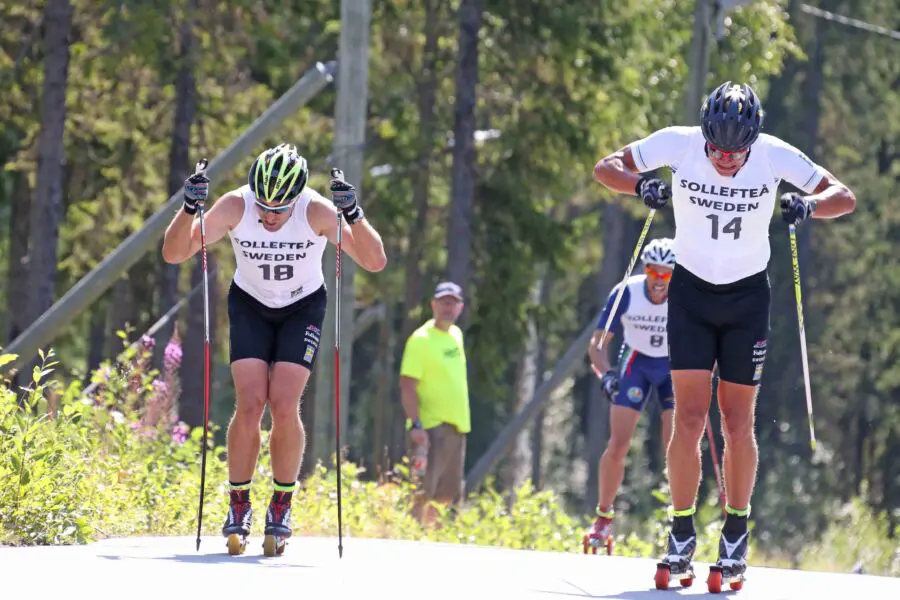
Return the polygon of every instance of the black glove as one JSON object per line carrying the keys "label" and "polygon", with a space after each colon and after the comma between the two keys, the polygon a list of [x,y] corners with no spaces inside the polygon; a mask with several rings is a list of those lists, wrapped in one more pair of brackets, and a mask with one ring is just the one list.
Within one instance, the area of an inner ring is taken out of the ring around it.
{"label": "black glove", "polygon": [[671,190],[669,185],[659,178],[642,176],[637,183],[635,189],[636,194],[641,198],[646,206],[652,209],[661,209],[665,207],[669,198],[671,197]]}
{"label": "black glove", "polygon": [[786,193],[781,196],[780,201],[780,206],[783,220],[790,224],[797,225],[810,218],[811,218],[816,209],[817,202],[803,197],[796,193]]}
{"label": "black glove", "polygon": [[198,208],[204,204],[207,198],[210,179],[206,175],[206,169],[208,162],[205,158],[197,163],[194,174],[186,179],[183,189],[183,209],[188,214],[193,215],[197,212]]}
{"label": "black glove", "polygon": [[330,182],[330,189],[332,197],[332,201],[337,209],[341,211],[348,224],[352,225],[364,218],[364,214],[357,200],[355,187],[344,180],[343,172],[339,169],[331,169],[332,178]]}
{"label": "black glove", "polygon": [[606,372],[601,379],[601,385],[604,392],[609,400],[612,401],[619,390],[619,380],[618,373],[614,370],[611,369]]}

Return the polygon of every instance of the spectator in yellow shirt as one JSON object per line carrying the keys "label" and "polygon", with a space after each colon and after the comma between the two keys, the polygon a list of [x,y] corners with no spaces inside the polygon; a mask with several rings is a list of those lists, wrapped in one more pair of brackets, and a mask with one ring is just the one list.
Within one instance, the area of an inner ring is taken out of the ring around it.
{"label": "spectator in yellow shirt", "polygon": [[467,369],[462,332],[456,323],[464,307],[463,291],[456,283],[442,282],[437,285],[431,303],[433,317],[414,331],[406,341],[400,371],[401,401],[406,414],[412,457],[420,447],[427,451],[427,463],[422,483],[421,493],[414,514],[424,523],[431,523],[437,514],[432,502],[448,505],[461,501],[463,495],[466,436],[470,430],[470,412],[467,381]]}

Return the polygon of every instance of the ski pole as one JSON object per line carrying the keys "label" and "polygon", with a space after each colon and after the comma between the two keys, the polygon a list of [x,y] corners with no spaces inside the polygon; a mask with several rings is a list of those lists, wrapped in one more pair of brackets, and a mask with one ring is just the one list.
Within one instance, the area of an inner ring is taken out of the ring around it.
{"label": "ski pole", "polygon": [[[335,330],[334,351],[335,395],[336,457],[338,533],[338,542],[339,558],[342,558],[342,515],[341,470],[340,417],[340,347],[341,325],[341,304],[342,300],[341,287],[342,233],[342,211],[338,208],[337,215],[336,261],[335,276]],[[334,168],[331,172],[332,178],[339,179],[343,178],[342,170]]]}
{"label": "ski pole", "polygon": [[792,256],[794,283],[801,351],[802,363],[805,387],[806,400],[809,422],[810,440],[811,448],[814,452],[816,448],[816,442],[814,430],[810,379],[804,321],[802,307],[801,283],[799,265],[799,258],[796,237],[796,228],[794,224],[789,224],[789,237]]}
{"label": "ski pole", "polygon": [[[210,355],[208,280],[207,252],[205,238],[204,209],[203,203],[199,203],[198,209],[199,213],[199,225],[201,241],[202,275],[204,310],[204,433],[202,445],[200,497],[199,501],[196,546],[197,551],[199,551],[202,522],[202,516],[205,486],[205,478],[209,413],[209,399]],[[196,164],[195,175],[204,172],[208,164],[207,158],[203,158]]]}
{"label": "ski pole", "polygon": [[601,351],[604,345],[612,320],[615,315],[625,288],[625,283],[633,270],[646,236],[650,228],[656,209],[651,209],[645,221],[643,228],[633,252],[630,262],[618,290],[615,300],[604,327],[603,335],[597,347]]}

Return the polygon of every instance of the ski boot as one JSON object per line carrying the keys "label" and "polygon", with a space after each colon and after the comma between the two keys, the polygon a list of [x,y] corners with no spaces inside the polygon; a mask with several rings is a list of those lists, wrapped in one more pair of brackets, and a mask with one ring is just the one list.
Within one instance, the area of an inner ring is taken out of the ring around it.
{"label": "ski boot", "polygon": [[[748,550],[748,532],[735,536],[726,536],[724,531],[720,537],[719,548],[719,557],[716,563],[710,566],[710,570],[707,582],[709,593],[721,593],[723,584],[727,582],[731,590],[737,591],[741,589],[745,579],[744,574],[747,568],[746,558]],[[734,538],[732,542],[730,537]]]}
{"label": "ski boot", "polygon": [[291,503],[280,499],[280,493],[276,492],[267,509],[263,545],[264,555],[270,557],[282,555],[285,549],[287,539],[291,537],[292,531],[290,524],[291,508]]}
{"label": "ski boot", "polygon": [[678,577],[682,587],[690,587],[696,577],[691,562],[696,549],[696,534],[692,532],[685,534],[674,534],[670,532],[666,556],[658,563],[655,578],[656,589],[667,590],[672,577]]}
{"label": "ski boot", "polygon": [[230,506],[225,525],[222,530],[223,535],[227,538],[227,548],[230,555],[241,555],[246,549],[252,526],[253,513],[247,493],[232,492]]}
{"label": "ski boot", "polygon": [[583,536],[583,546],[585,555],[589,553],[596,554],[600,546],[605,546],[607,555],[613,555],[614,541],[612,523],[612,511],[604,513],[598,509],[598,516],[590,530]]}

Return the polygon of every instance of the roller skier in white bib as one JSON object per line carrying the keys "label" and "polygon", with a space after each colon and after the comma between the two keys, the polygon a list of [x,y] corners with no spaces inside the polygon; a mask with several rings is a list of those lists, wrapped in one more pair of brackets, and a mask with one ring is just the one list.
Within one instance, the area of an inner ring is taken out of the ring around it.
{"label": "roller skier in white bib", "polygon": [[[786,181],[802,192],[782,193],[779,204],[783,220],[796,226],[810,218],[833,219],[854,211],[856,200],[852,191],[827,170],[811,161],[800,150],[780,139],[761,132],[765,117],[759,98],[748,85],[734,85],[728,81],[715,88],[702,104],[699,127],[670,126],[632,143],[597,162],[593,177],[611,190],[640,197],[648,208],[664,209],[671,198],[676,223],[675,250],[677,261],[669,288],[668,337],[675,401],[674,432],[666,454],[674,518],[668,540],[668,549],[657,571],[657,588],[667,588],[670,576],[680,577],[687,586],[693,577],[691,562],[697,545],[693,519],[701,469],[700,443],[709,409],[713,368],[719,367],[718,400],[723,422],[726,517],[719,543],[719,557],[707,580],[710,591],[720,591],[724,579],[739,590],[747,566],[748,520],[758,460],[754,428],[754,408],[767,350],[769,325],[770,291],[767,268],[770,257],[769,228],[779,184]],[[667,166],[672,170],[672,185],[648,172]]]}
{"label": "roller skier in white bib", "polygon": [[[641,257],[645,273],[632,276],[612,289],[588,347],[588,353],[593,367],[602,379],[603,390],[611,404],[609,417],[610,431],[609,441],[598,466],[598,500],[596,521],[583,539],[584,553],[604,545],[608,555],[613,553],[613,536],[614,502],[624,477],[624,465],[634,431],[651,393],[655,391],[660,410],[663,446],[667,446],[671,436],[673,405],[672,383],[669,365],[666,329],[668,286],[676,261],[671,238],[652,239],[643,249]],[[610,342],[617,336],[623,337],[617,369],[612,369],[607,355]],[[611,315],[618,293],[625,286],[615,313]],[[601,350],[600,344],[607,321],[610,325]]]}
{"label": "roller skier in white bib", "polygon": [[[341,171],[332,171],[330,202],[308,186],[309,167],[294,145],[282,143],[261,153],[250,168],[247,184],[221,195],[204,215],[207,247],[228,234],[236,260],[236,270],[227,296],[230,331],[230,360],[237,402],[227,433],[230,509],[222,531],[231,554],[243,553],[253,522],[250,489],[260,450],[261,419],[268,404],[272,423],[270,446],[274,490],[265,515],[265,554],[281,553],[284,541],[292,535],[290,507],[302,461],[306,437],[299,414],[300,400],[318,355],[322,324],[326,314],[327,294],[321,261],[327,242],[337,242],[337,211],[343,212],[342,248],[358,265],[371,272],[381,271],[387,264],[382,240],[363,214],[354,186],[344,181]],[[166,232],[162,253],[166,261],[175,265],[188,260],[200,250],[199,222],[194,217],[200,205],[206,202],[209,180],[202,170],[185,181],[183,208],[179,210]]]}

